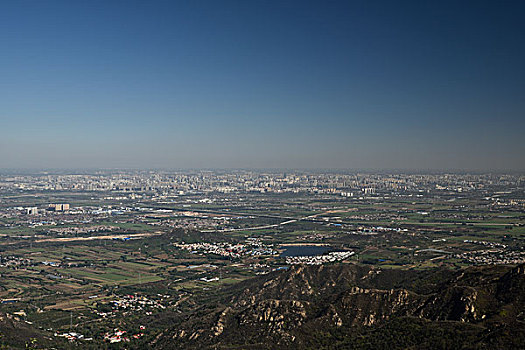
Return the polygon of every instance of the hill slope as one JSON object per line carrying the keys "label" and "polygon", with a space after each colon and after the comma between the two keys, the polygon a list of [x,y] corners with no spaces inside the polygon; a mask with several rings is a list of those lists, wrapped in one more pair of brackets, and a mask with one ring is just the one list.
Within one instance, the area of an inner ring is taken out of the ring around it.
{"label": "hill slope", "polygon": [[188,314],[161,335],[150,345],[162,348],[242,348],[265,349],[288,348],[343,348],[347,349],[416,348],[466,348],[470,349],[499,348],[518,348],[525,343],[525,325],[523,312],[525,304],[525,267],[486,266],[457,271],[443,269],[427,271],[383,270],[362,266],[342,265],[295,267],[243,282],[224,290],[218,298],[198,301],[199,308]]}

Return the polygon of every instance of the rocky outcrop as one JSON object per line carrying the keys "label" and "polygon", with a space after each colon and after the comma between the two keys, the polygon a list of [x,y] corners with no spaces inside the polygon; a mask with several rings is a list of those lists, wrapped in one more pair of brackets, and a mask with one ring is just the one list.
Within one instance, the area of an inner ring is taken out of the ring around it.
{"label": "rocky outcrop", "polygon": [[[475,330],[481,332],[495,322],[502,322],[502,314],[511,316],[505,322],[520,322],[511,311],[503,314],[502,310],[522,310],[525,278],[523,266],[471,268],[461,271],[443,271],[427,272],[381,270],[351,265],[295,267],[285,272],[281,272],[244,282],[225,291],[227,305],[218,308],[215,314],[207,317],[193,318],[177,327],[176,338],[186,343],[201,346],[246,346],[250,344],[273,344],[277,347],[302,347],[315,342],[320,333],[326,338],[333,334],[351,334],[375,328],[406,317],[425,320],[424,327],[430,327],[443,321],[477,325]],[[401,323],[395,327],[403,327]]]}

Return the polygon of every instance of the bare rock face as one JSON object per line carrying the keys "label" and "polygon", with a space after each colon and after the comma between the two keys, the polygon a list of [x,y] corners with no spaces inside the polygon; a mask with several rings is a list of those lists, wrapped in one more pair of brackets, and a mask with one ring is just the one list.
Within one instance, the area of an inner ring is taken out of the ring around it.
{"label": "bare rock face", "polygon": [[[444,339],[454,345],[471,340],[461,332],[473,337],[474,341],[490,342],[495,329],[507,328],[524,330],[524,323],[518,318],[519,310],[523,310],[525,278],[524,267],[476,267],[461,271],[443,270],[419,272],[415,271],[381,270],[367,267],[343,264],[330,266],[300,266],[244,282],[225,291],[227,302],[216,308],[216,312],[198,317],[189,315],[187,321],[175,327],[171,339],[178,339],[180,343],[160,343],[167,347],[217,347],[294,348],[315,347],[332,341],[349,342],[342,348],[352,348],[365,339],[367,334],[377,329],[392,327],[392,331],[406,337],[408,343],[401,343],[401,348],[409,346],[420,333],[426,336],[450,331],[450,339]],[[505,338],[506,332],[494,336],[497,341]]]}

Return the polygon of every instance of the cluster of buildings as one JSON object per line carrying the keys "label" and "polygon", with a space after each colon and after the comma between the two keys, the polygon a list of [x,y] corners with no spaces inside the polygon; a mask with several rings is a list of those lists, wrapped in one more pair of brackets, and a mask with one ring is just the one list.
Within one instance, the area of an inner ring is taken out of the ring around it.
{"label": "cluster of buildings", "polygon": [[503,249],[507,248],[507,245],[501,243],[485,241],[469,240],[464,240],[464,243],[468,243],[472,244],[481,245],[488,247],[495,248],[503,248]]}
{"label": "cluster of buildings", "polygon": [[383,233],[391,232],[404,233],[408,232],[408,229],[395,228],[379,226],[363,227],[365,226],[358,226],[355,230],[351,231],[350,234],[361,235],[375,235]]}
{"label": "cluster of buildings", "polygon": [[30,259],[18,256],[4,256],[0,255],[0,267],[12,267],[27,266],[32,265],[32,261]]}
{"label": "cluster of buildings", "polygon": [[103,225],[92,225],[90,226],[81,226],[59,227],[51,228],[47,230],[49,233],[62,235],[67,234],[89,234],[103,232],[108,232],[116,230],[117,228],[113,226]]}
{"label": "cluster of buildings", "polygon": [[319,265],[327,263],[333,263],[338,261],[342,261],[354,255],[354,251],[346,251],[342,252],[330,252],[326,254],[321,255],[307,256],[292,256],[286,257],[286,264],[293,265],[301,264],[310,265]]}
{"label": "cluster of buildings", "polygon": [[58,334],[60,333],[55,333],[54,336],[59,337],[63,337],[69,340],[70,341],[74,341],[79,340],[90,341],[94,339],[92,338],[87,338],[83,335],[79,333],[75,332],[65,332],[65,333]]}
{"label": "cluster of buildings", "polygon": [[66,204],[65,203],[61,204],[49,204],[47,208],[48,209],[40,209],[37,207],[30,207],[20,208],[18,209],[23,210],[26,215],[34,215],[32,216],[38,215],[46,211],[61,212],[66,212],[70,210],[70,204]]}
{"label": "cluster of buildings", "polygon": [[245,243],[235,243],[237,244],[219,242],[217,243],[211,243],[205,242],[184,244],[174,243],[175,246],[181,249],[189,251],[192,253],[212,254],[225,257],[236,258],[244,256],[258,256],[277,255],[278,253],[273,247],[273,245],[267,245],[261,242],[261,240],[257,238],[248,238]]}
{"label": "cluster of buildings", "polygon": [[[110,343],[130,342],[131,339],[139,339],[143,337],[144,333],[142,332],[130,335],[126,334],[129,332],[122,330],[118,329],[120,328],[116,328],[111,332],[109,332],[104,335],[104,340],[109,342]],[[140,325],[140,330],[144,330],[145,326]]]}
{"label": "cluster of buildings", "polygon": [[[123,296],[116,300],[110,302],[115,309],[129,311],[144,311],[148,314],[151,314],[151,310],[158,309],[165,309],[165,307],[160,301],[146,297],[146,296],[135,294]],[[161,298],[165,298],[170,296],[157,295]]]}
{"label": "cluster of buildings", "polygon": [[162,210],[156,210],[152,209],[149,213],[139,216],[138,220],[144,223],[154,226],[169,228],[200,229],[209,229],[214,230],[219,227],[227,226],[232,221],[232,216],[221,215],[217,215],[210,213],[202,213],[188,210],[184,211]]}
{"label": "cluster of buildings", "polygon": [[466,252],[459,254],[454,255],[455,258],[459,259],[472,264],[484,265],[491,264],[489,265],[510,264],[520,264],[525,263],[525,251],[513,251],[501,249],[493,249],[489,250],[484,250],[478,251]]}
{"label": "cluster of buildings", "polygon": [[[152,199],[158,199],[194,193],[216,192],[221,193],[237,193],[248,192],[271,193],[303,192],[325,194],[335,194],[345,197],[373,196],[391,194],[434,192],[464,193],[471,191],[483,191],[496,188],[516,188],[522,185],[525,181],[522,175],[516,174],[499,175],[495,174],[413,174],[341,172],[324,173],[301,171],[281,171],[269,172],[244,170],[228,171],[99,171],[94,173],[62,174],[52,174],[44,172],[30,175],[0,175],[0,187],[10,191],[43,191],[56,190],[114,192],[120,193],[117,197],[130,199],[143,198],[145,193],[149,193]],[[68,210],[57,205],[58,210]],[[490,198],[493,193],[486,192]],[[525,205],[523,201],[515,204]],[[493,197],[495,201],[500,201],[497,197]]]}

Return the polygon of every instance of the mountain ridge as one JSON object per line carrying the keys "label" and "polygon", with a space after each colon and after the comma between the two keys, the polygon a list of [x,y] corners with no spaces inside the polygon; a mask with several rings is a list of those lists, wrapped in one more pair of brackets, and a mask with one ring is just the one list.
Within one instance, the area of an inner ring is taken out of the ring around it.
{"label": "mountain ridge", "polygon": [[[453,343],[465,348],[485,348],[491,344],[512,345],[517,341],[523,343],[524,326],[523,317],[518,310],[523,309],[524,301],[525,271],[524,264],[516,267],[500,266],[473,267],[458,271],[443,269],[422,271],[380,269],[357,265],[338,264],[327,266],[299,266],[243,282],[225,289],[214,307],[210,303],[203,309],[190,315],[166,331],[154,344],[161,348],[191,347],[226,348],[312,348],[345,344],[346,348],[367,348],[361,343],[379,329],[391,329],[398,333],[407,333],[407,340],[400,342],[399,347],[405,348],[410,347],[417,334],[431,334],[432,342],[436,334],[448,334],[443,348]],[[512,330],[518,337],[505,336],[505,331]],[[413,333],[408,325],[414,325]]]}

